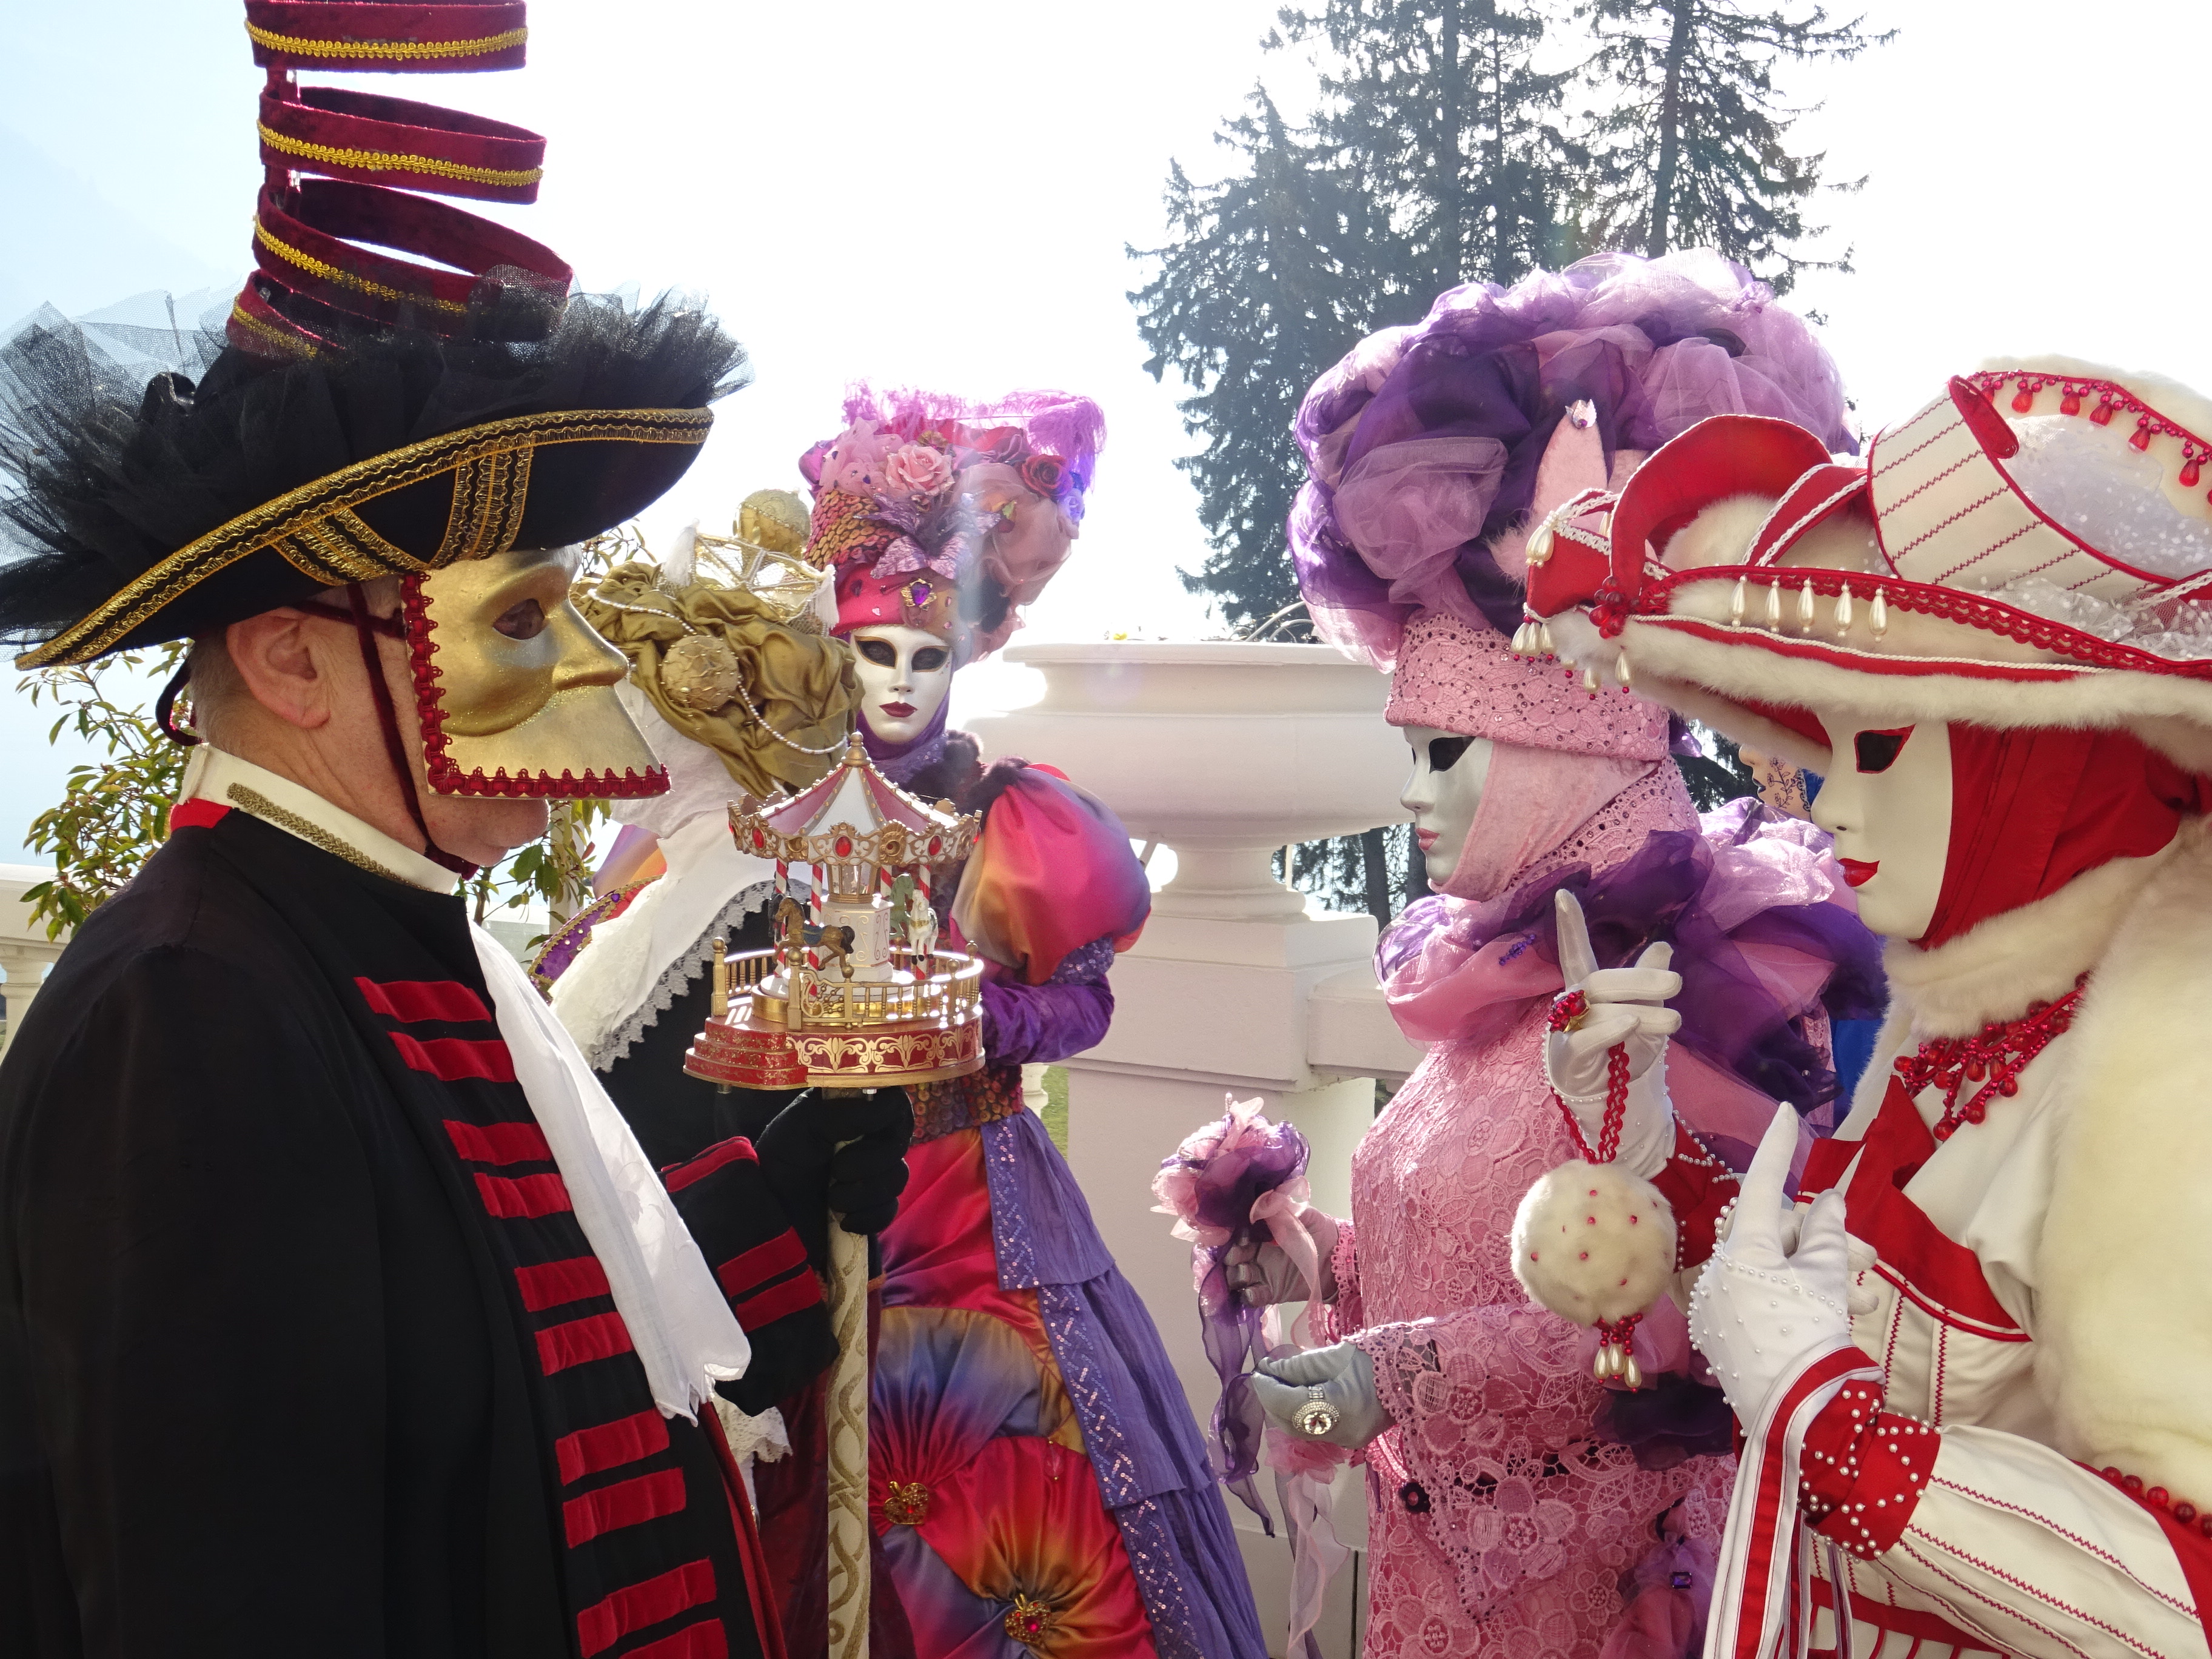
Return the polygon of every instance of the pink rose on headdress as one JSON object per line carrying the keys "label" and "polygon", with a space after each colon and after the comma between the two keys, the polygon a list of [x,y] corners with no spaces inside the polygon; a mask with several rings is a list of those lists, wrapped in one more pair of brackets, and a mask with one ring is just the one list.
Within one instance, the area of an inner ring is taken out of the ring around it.
{"label": "pink rose on headdress", "polygon": [[891,452],[884,464],[881,494],[909,497],[918,503],[934,500],[950,488],[956,476],[952,460],[945,451],[928,445],[909,442]]}

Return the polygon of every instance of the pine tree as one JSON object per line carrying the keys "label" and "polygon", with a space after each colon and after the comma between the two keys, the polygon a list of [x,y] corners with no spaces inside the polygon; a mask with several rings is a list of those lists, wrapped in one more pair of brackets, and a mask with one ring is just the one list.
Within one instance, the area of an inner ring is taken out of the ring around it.
{"label": "pine tree", "polygon": [[1263,88],[1255,88],[1246,113],[1225,124],[1216,140],[1238,155],[1241,167],[1217,184],[1195,185],[1178,162],[1172,167],[1165,199],[1170,234],[1164,246],[1128,253],[1160,263],[1151,282],[1130,295],[1156,380],[1172,368],[1193,392],[1179,404],[1188,431],[1206,440],[1204,449],[1177,462],[1194,480],[1212,552],[1199,571],[1182,573],[1191,589],[1215,593],[1232,623],[1262,623],[1298,599],[1282,529],[1304,470],[1290,431],[1305,388],[1370,328],[1396,248],[1386,225],[1340,161],[1284,118]]}
{"label": "pine tree", "polygon": [[[1600,179],[1596,198],[1611,245],[1660,255],[1680,246],[1711,246],[1759,270],[1783,292],[1804,269],[1849,269],[1849,251],[1826,262],[1802,258],[1792,250],[1827,228],[1805,223],[1805,210],[1822,187],[1823,154],[1792,155],[1784,145],[1789,130],[1806,110],[1787,106],[1774,86],[1778,64],[1850,58],[1894,37],[1894,31],[1869,33],[1861,17],[1833,25],[1818,6],[1794,21],[1780,11],[1753,11],[1735,0],[1584,0],[1576,15],[1589,22],[1596,46],[1583,71],[1604,109],[1592,124]],[[1865,183],[1863,179],[1824,187],[1850,192]]]}
{"label": "pine tree", "polygon": [[1320,80],[1324,102],[1316,127],[1356,167],[1367,190],[1389,210],[1410,260],[1404,276],[1416,295],[1427,297],[1474,277],[1509,284],[1539,266],[1565,264],[1586,249],[1559,211],[1589,161],[1588,149],[1565,131],[1558,113],[1572,71],[1539,72],[1534,62],[1547,26],[1538,7],[1495,0],[1327,0],[1316,11],[1286,7],[1279,17],[1291,41],[1319,38],[1340,67]]}

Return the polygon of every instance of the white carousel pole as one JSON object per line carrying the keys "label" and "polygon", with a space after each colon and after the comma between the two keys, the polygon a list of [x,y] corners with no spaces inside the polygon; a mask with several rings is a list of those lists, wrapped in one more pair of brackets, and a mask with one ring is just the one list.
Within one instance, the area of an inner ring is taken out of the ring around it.
{"label": "white carousel pole", "polygon": [[[868,1659],[871,1577],[867,1465],[870,1368],[867,1349],[868,1245],[866,1237],[848,1232],[835,1216],[829,1233],[830,1264],[829,1307],[839,1350],[825,1406],[828,1460],[828,1558],[827,1613],[829,1659]],[[858,1091],[824,1091],[832,1099]]]}

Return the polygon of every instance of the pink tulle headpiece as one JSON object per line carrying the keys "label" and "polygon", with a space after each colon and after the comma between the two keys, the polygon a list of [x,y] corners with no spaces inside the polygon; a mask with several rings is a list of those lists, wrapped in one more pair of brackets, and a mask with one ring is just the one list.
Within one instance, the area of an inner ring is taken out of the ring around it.
{"label": "pink tulle headpiece", "polygon": [[920,628],[952,643],[961,663],[993,652],[1020,625],[1020,607],[1036,599],[1073,550],[1103,435],[1103,414],[1091,400],[1059,392],[1020,392],[988,404],[908,391],[879,392],[860,386],[847,398],[845,432],[808,450],[799,465],[816,492],[808,556],[836,571],[837,631],[893,622]]}
{"label": "pink tulle headpiece", "polygon": [[1384,716],[1391,725],[1427,726],[1504,743],[1582,755],[1644,761],[1664,759],[1669,752],[1669,718],[1666,709],[1611,688],[1594,694],[1583,689],[1580,673],[1557,661],[1540,661],[1515,656],[1503,635],[1433,611],[1419,614],[1406,627]]}

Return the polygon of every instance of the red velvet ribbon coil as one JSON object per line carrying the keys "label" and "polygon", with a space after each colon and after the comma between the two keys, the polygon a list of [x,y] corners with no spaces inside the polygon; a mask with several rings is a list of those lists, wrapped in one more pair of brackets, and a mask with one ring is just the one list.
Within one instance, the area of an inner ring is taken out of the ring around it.
{"label": "red velvet ribbon coil", "polygon": [[[281,285],[343,311],[388,323],[411,311],[418,323],[445,331],[459,321],[477,276],[498,266],[517,267],[537,276],[556,293],[566,293],[572,269],[548,247],[484,218],[425,198],[344,179],[305,180],[283,207],[265,185],[257,208],[255,255],[259,267]],[[443,270],[371,251],[358,243],[396,248],[460,269]]]}
{"label": "red velvet ribbon coil", "polygon": [[375,0],[246,0],[246,18],[256,64],[266,68],[406,73],[468,72],[520,68],[526,63],[526,4],[380,3]]}
{"label": "red velvet ribbon coil", "polygon": [[266,167],[452,196],[527,204],[537,198],[545,148],[544,137],[510,125],[432,105],[345,88],[317,87],[295,89],[288,98],[264,92],[260,100],[261,157]]}

